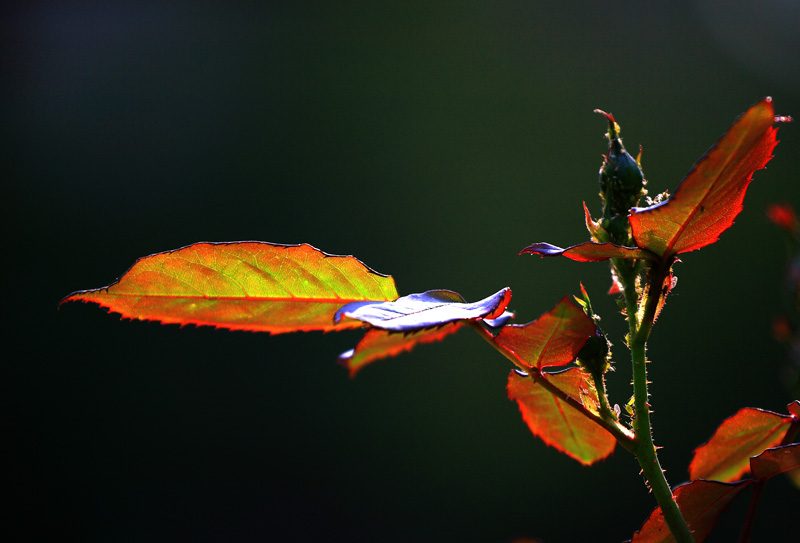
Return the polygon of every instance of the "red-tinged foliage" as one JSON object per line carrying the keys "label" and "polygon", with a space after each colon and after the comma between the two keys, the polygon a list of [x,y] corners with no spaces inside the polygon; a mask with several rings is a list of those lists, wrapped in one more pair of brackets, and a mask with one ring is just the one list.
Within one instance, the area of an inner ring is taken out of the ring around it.
{"label": "red-tinged foliage", "polygon": [[776,130],[772,125],[782,119],[775,117],[771,98],[765,98],[740,116],[727,132],[693,167],[672,196],[665,202],[646,208],[631,209],[630,222],[634,238],[638,247],[648,249],[665,259],[681,253],[698,249],[717,241],[721,233],[731,226],[741,210],[745,193],[755,171],[763,168],[772,157],[772,152],[776,144]]}
{"label": "red-tinged foliage", "polygon": [[96,303],[125,318],[157,321],[168,323],[207,325],[235,330],[264,331],[274,333],[314,330],[331,330],[364,326],[359,322],[350,321],[335,326],[333,318],[338,309],[349,302],[372,300],[383,301],[396,299],[398,295],[392,278],[375,272],[353,257],[328,255],[308,245],[282,245],[259,242],[234,242],[230,243],[198,243],[177,250],[151,255],[140,259],[115,283],[103,288],[72,293],[61,302],[80,301]]}
{"label": "red-tinged foliage", "polygon": [[[675,489],[674,495],[682,514],[693,533],[695,543],[701,543],[708,535],[716,524],[720,516],[741,491],[754,482],[752,481],[742,481],[735,483],[723,483],[715,481],[708,481],[700,479],[681,486]],[[632,539],[632,543],[672,543],[676,541],[669,529],[660,508],[656,508],[639,531],[635,533]]]}
{"label": "red-tinged foliage", "polygon": [[796,234],[800,225],[798,218],[793,208],[790,204],[772,204],[767,209],[766,213],[769,220],[782,229],[790,234]]}
{"label": "red-tinged foliage", "polygon": [[541,438],[544,442],[585,465],[590,465],[609,456],[615,448],[616,440],[608,431],[565,402],[559,399],[537,382],[542,379],[546,379],[569,396],[579,401],[589,410],[595,413],[599,410],[596,391],[589,383],[589,374],[578,368],[570,368],[564,371],[553,374],[543,374],[535,377],[519,375],[515,370],[509,375],[508,390],[509,398],[517,402],[524,420],[533,434]]}
{"label": "red-tinged foliage", "polygon": [[433,327],[456,321],[484,319],[495,319],[503,314],[511,298],[511,289],[505,288],[488,297],[475,303],[466,303],[459,294],[448,290],[433,290],[422,293],[408,295],[389,302],[355,302],[342,306],[335,316],[335,322],[345,319],[355,319],[381,329],[399,332],[410,332]]}
{"label": "red-tinged foliage", "polygon": [[564,297],[554,308],[534,321],[524,325],[508,325],[502,328],[498,335],[494,337],[494,342],[512,354],[523,369],[566,365],[573,361],[590,336],[596,333],[596,324],[586,314],[567,297]]}
{"label": "red-tinged foliage", "polygon": [[355,348],[342,354],[339,358],[339,362],[349,370],[351,378],[367,364],[385,357],[394,356],[405,351],[410,351],[416,344],[436,342],[457,331],[464,325],[466,321],[457,321],[435,328],[423,329],[408,333],[386,331],[374,328],[368,331],[364,337]]}
{"label": "red-tinged foliage", "polygon": [[800,469],[800,442],[768,449],[756,456],[750,459],[751,469],[753,475],[757,480],[766,479],[791,470]]}
{"label": "red-tinged foliage", "polygon": [[727,482],[738,480],[750,469],[750,457],[779,444],[793,421],[793,417],[753,408],[743,408],[720,425],[707,443],[697,448],[689,468],[690,480],[705,479]]}
{"label": "red-tinged foliage", "polygon": [[614,258],[623,258],[653,260],[657,260],[657,256],[649,251],[637,248],[625,247],[609,243],[586,242],[564,249],[548,243],[540,242],[531,245],[523,249],[519,254],[537,254],[543,257],[563,256],[579,262],[595,262],[607,260]]}
{"label": "red-tinged foliage", "polygon": [[791,324],[785,315],[777,315],[772,322],[772,335],[775,340],[781,342],[787,342],[791,340],[793,336],[793,332]]}

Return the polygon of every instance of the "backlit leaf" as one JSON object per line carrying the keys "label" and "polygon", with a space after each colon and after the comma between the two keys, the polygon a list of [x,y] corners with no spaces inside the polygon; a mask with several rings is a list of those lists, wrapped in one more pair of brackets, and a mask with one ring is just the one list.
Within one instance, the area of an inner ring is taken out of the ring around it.
{"label": "backlit leaf", "polygon": [[493,319],[503,314],[511,298],[510,288],[504,288],[493,295],[474,303],[466,303],[459,294],[446,290],[433,290],[422,293],[408,295],[391,302],[355,302],[345,305],[335,314],[336,323],[345,318],[355,319],[381,329],[399,332],[410,332],[426,328],[437,327],[450,322],[465,320],[486,319]]}
{"label": "backlit leaf", "polygon": [[376,360],[390,356],[394,356],[405,351],[410,351],[416,344],[435,342],[457,331],[464,325],[466,321],[456,321],[444,325],[440,327],[423,329],[407,333],[390,331],[374,328],[369,330],[355,348],[343,353],[339,358],[339,362],[347,367],[352,377],[366,365]]}
{"label": "backlit leaf", "polygon": [[141,258],[115,283],[99,289],[75,292],[61,301],[80,301],[96,303],[125,318],[184,324],[207,325],[235,330],[264,331],[274,333],[313,330],[330,330],[363,326],[359,321],[334,324],[333,316],[342,305],[355,301],[384,301],[398,298],[393,279],[375,272],[353,257],[328,255],[308,245],[282,245],[260,242],[235,242],[231,243],[198,243],[173,251],[156,254]]}
{"label": "backlit leaf", "polygon": [[[730,504],[732,500],[753,481],[742,481],[735,483],[723,483],[715,481],[708,481],[700,479],[676,488],[674,494],[680,510],[693,533],[695,543],[701,543],[708,535],[716,524],[720,516]],[[632,539],[632,543],[672,543],[676,541],[669,529],[660,508],[656,508],[639,531],[635,533]]]}
{"label": "backlit leaf", "polygon": [[652,260],[656,260],[657,256],[649,251],[637,248],[625,247],[607,243],[585,242],[565,249],[546,243],[542,242],[533,244],[522,250],[520,254],[537,254],[543,257],[563,256],[579,262],[591,262],[602,261],[614,258],[630,258]]}
{"label": "backlit leaf", "polygon": [[754,408],[743,408],[722,423],[707,443],[697,448],[689,468],[690,480],[701,479],[710,479],[726,482],[739,480],[750,468],[750,457],[779,444],[786,433],[792,421],[792,417]]}
{"label": "backlit leaf", "polygon": [[784,472],[796,469],[800,469],[800,442],[768,449],[756,456],[750,459],[751,468],[753,476],[757,479],[766,479],[777,475]]}
{"label": "backlit leaf", "polygon": [[727,132],[693,167],[670,198],[664,202],[645,208],[632,208],[630,218],[632,232],[638,247],[648,249],[665,259],[677,254],[698,249],[715,242],[723,231],[730,227],[742,208],[742,202],[754,171],[763,168],[772,157],[772,152],[777,142],[774,122],[785,119],[775,118],[771,98],[765,98],[740,116]]}
{"label": "backlit leaf", "polygon": [[537,320],[524,325],[506,325],[494,339],[496,343],[511,353],[520,363],[523,368],[542,368],[550,366],[563,366],[573,361],[590,336],[596,333],[596,323],[568,298],[564,297],[553,309],[541,316]]}
{"label": "backlit leaf", "polygon": [[579,401],[589,410],[596,413],[598,409],[597,391],[589,384],[589,374],[578,368],[570,368],[561,372],[552,374],[543,374],[534,378],[530,376],[523,376],[514,371],[509,375],[508,390],[509,398],[517,402],[524,420],[533,434],[541,438],[544,442],[585,465],[589,465],[605,458],[613,452],[617,440],[605,429],[565,402],[559,399],[538,383],[539,379],[546,379],[573,398]]}

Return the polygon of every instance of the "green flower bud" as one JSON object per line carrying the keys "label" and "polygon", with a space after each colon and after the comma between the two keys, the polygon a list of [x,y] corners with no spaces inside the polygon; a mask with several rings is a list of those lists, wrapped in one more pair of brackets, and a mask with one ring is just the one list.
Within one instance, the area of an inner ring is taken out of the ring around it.
{"label": "green flower bud", "polygon": [[639,164],[625,149],[619,136],[619,128],[612,115],[598,110],[594,110],[607,118],[609,125],[608,137],[609,141],[609,149],[599,173],[599,181],[604,203],[604,216],[609,217],[616,215],[626,215],[629,209],[638,205],[640,200],[645,193],[644,188],[646,182]]}
{"label": "green flower bud", "polygon": [[629,222],[626,215],[614,215],[613,217],[600,219],[599,223],[611,237],[613,242],[625,244],[624,242],[629,236]]}
{"label": "green flower bud", "polygon": [[622,192],[638,196],[642,189],[644,179],[643,174],[639,166],[633,158],[624,148],[619,139],[614,139],[611,144],[608,156],[600,172],[601,178],[606,178],[606,183],[611,182]]}

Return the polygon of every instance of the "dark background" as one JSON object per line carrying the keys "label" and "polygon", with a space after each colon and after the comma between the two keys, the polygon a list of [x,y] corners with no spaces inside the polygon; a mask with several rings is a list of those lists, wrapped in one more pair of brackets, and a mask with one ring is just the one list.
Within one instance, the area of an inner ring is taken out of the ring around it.
{"label": "dark background", "polygon": [[[581,201],[598,214],[596,178],[604,147],[605,122],[593,108],[615,113],[629,149],[644,145],[644,169],[652,194],[672,188],[739,113],[765,95],[773,95],[778,113],[800,115],[800,4],[790,0],[727,3],[700,0],[655,6],[642,2],[291,2],[270,4],[26,3],[2,13],[2,105],[4,332],[2,457],[7,521],[17,540],[144,541],[509,541],[532,536],[547,542],[620,541],[630,536],[654,507],[633,459],[623,451],[588,469],[532,438],[504,390],[510,364],[468,331],[368,368],[352,381],[334,359],[358,341],[359,333],[270,336],[122,321],[91,305],[57,303],[71,291],[107,285],[142,256],[195,242],[255,239],[285,243],[308,242],[329,253],[353,254],[375,269],[395,276],[400,294],[450,287],[473,301],[510,285],[519,322],[530,321],[585,283],[616,346],[617,372],[609,377],[613,402],[624,403],[630,394],[623,321],[615,314],[606,265],[516,256],[534,240],[569,245],[586,239]],[[800,133],[796,124],[781,126],[775,160],[755,177],[736,225],[711,247],[685,256],[677,271],[680,281],[650,341],[654,433],[672,484],[685,480],[692,450],[738,408],[751,405],[784,412],[792,396],[780,380],[784,351],[771,337],[770,323],[778,308],[785,255],[783,239],[763,214],[770,201],[800,202]],[[778,541],[796,528],[800,493],[781,477],[767,486],[753,541]],[[746,509],[746,498],[729,512],[711,541],[731,541]]]}

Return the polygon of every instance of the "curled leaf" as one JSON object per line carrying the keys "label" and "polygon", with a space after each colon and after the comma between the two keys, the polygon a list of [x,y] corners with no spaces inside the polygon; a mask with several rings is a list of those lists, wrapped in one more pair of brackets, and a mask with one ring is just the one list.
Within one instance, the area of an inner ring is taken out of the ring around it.
{"label": "curled leaf", "polygon": [[461,320],[492,319],[502,316],[511,298],[511,290],[505,287],[493,295],[474,303],[466,303],[459,294],[446,290],[433,290],[422,293],[405,296],[391,302],[356,302],[345,305],[336,312],[335,321],[340,322],[345,318],[354,319],[384,330],[399,332],[409,332],[432,327],[437,327],[447,323]]}
{"label": "curled leaf", "polygon": [[234,330],[264,331],[274,333],[315,330],[325,331],[363,326],[357,322],[334,323],[333,317],[340,306],[355,301],[383,301],[395,299],[398,295],[392,278],[375,272],[353,257],[329,255],[309,245],[283,245],[260,242],[209,243],[205,242],[141,258],[114,283],[104,288],[75,292],[61,302],[77,301],[92,302],[130,319],[151,320],[168,323],[207,325]]}

